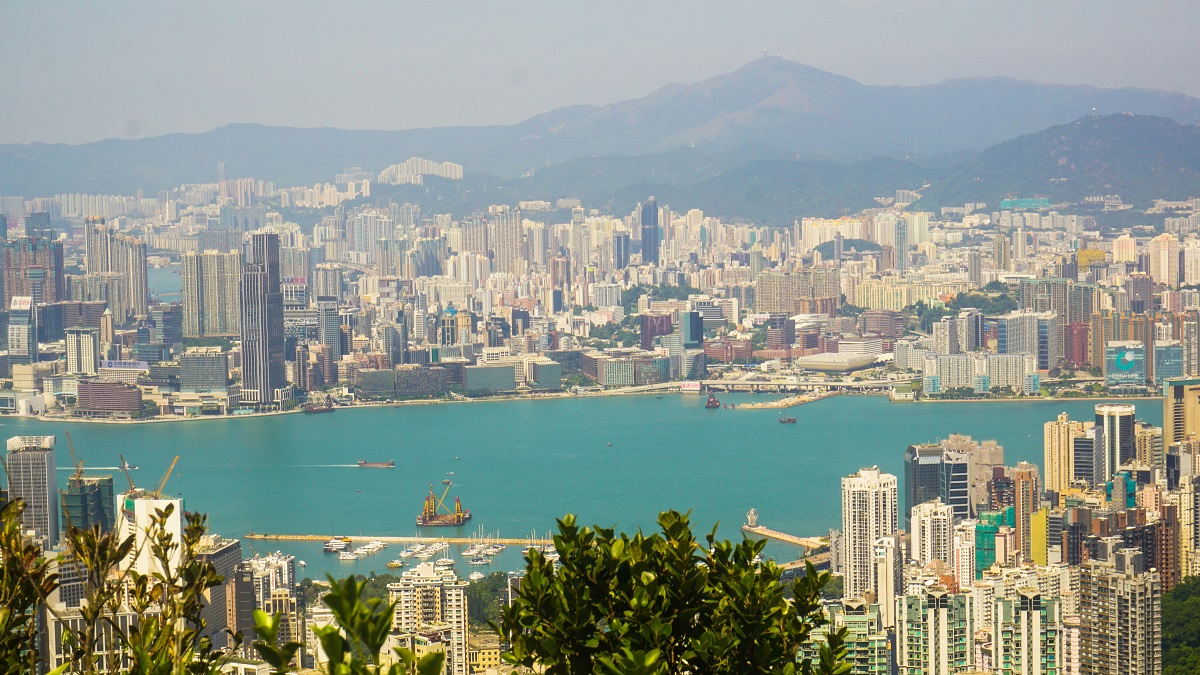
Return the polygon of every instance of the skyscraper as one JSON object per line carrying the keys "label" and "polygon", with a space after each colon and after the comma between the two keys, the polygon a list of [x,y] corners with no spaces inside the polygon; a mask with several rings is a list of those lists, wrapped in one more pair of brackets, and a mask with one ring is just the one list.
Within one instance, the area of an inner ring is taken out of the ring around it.
{"label": "skyscraper", "polygon": [[284,355],[283,300],[280,288],[278,235],[273,233],[254,233],[245,249],[245,262],[242,267],[240,328],[242,355],[242,401],[262,406],[275,402],[276,391],[287,387]]}
{"label": "skyscraper", "polygon": [[844,565],[844,596],[850,598],[862,597],[866,593],[875,591],[874,547],[877,540],[895,533],[897,526],[897,480],[894,475],[883,473],[876,467],[869,467],[842,479],[842,546]]}
{"label": "skyscraper", "polygon": [[451,675],[467,675],[467,613],[466,582],[459,580],[453,570],[435,569],[433,563],[425,562],[404,572],[399,582],[388,584],[389,599],[396,604],[392,630],[404,633],[415,633],[424,629],[441,633],[446,645],[446,659],[445,672]]}
{"label": "skyscraper", "polygon": [[96,375],[100,366],[100,332],[98,328],[71,327],[66,329],[65,334],[67,365],[67,373],[74,374]]}
{"label": "skyscraper", "polygon": [[653,264],[658,265],[660,261],[659,252],[660,242],[662,237],[659,225],[659,209],[655,198],[651,196],[648,200],[641,205],[640,219],[642,260],[643,264]]}
{"label": "skyscraper", "polygon": [[910,594],[898,599],[896,621],[897,665],[900,675],[947,675],[968,670],[974,664],[975,648],[975,633],[973,597],[969,594],[952,594],[942,586],[932,586],[918,594]]}
{"label": "skyscraper", "polygon": [[62,532],[66,531],[70,528],[89,529],[98,528],[103,533],[111,531],[115,525],[115,499],[113,476],[72,476],[67,479],[67,488],[61,492],[62,518]]}
{"label": "skyscraper", "polygon": [[1131,404],[1096,404],[1095,409],[1095,423],[1097,430],[1097,442],[1100,446],[1095,453],[1097,473],[1102,481],[1106,481],[1114,475],[1124,463],[1134,459],[1136,455],[1135,434],[1135,406]]}
{"label": "skyscraper", "polygon": [[1200,378],[1178,378],[1164,381],[1163,443],[1165,449],[1176,443],[1193,439],[1200,430]]}
{"label": "skyscraper", "polygon": [[971,517],[973,507],[971,493],[971,470],[972,458],[970,454],[949,449],[942,444],[911,444],[905,451],[904,481],[905,529],[911,528],[911,508],[915,505],[939,499],[953,510],[955,519],[959,520]]}
{"label": "skyscraper", "polygon": [[1056,597],[1043,597],[1036,588],[1015,589],[1015,595],[996,599],[992,627],[992,644],[993,672],[1009,675],[1062,672],[1064,657],[1063,648],[1062,601]]}
{"label": "skyscraper", "polygon": [[1082,672],[1088,675],[1150,675],[1162,672],[1161,619],[1162,589],[1158,571],[1146,568],[1142,552],[1138,549],[1124,548],[1117,550],[1109,550],[1104,558],[1084,561],[1081,565],[1079,587],[1081,626]]}
{"label": "skyscraper", "polygon": [[1073,439],[1083,434],[1084,425],[1080,422],[1070,420],[1066,412],[1059,415],[1055,421],[1046,422],[1044,426],[1044,443],[1045,491],[1059,494],[1066,490],[1074,479],[1072,460]]}
{"label": "skyscraper", "polygon": [[342,356],[342,341],[341,318],[339,314],[337,298],[329,296],[319,296],[316,303],[317,307],[317,326],[319,343],[330,347],[332,358],[336,361],[340,361]]}
{"label": "skyscraper", "polygon": [[1017,541],[1017,546],[1020,551],[1022,560],[1032,560],[1032,550],[1031,527],[1033,515],[1039,508],[1042,496],[1041,491],[1039,471],[1037,466],[1026,462],[1020,462],[1017,467],[1010,471],[1010,477],[1014,486],[1015,499],[1014,499]]}
{"label": "skyscraper", "polygon": [[38,362],[39,358],[39,346],[37,336],[37,312],[32,298],[19,296],[11,298],[8,329],[8,354],[10,364],[15,365],[19,364],[26,365]]}
{"label": "skyscraper", "polygon": [[910,548],[909,559],[917,561],[922,567],[938,559],[948,565],[953,564],[953,550],[954,516],[953,509],[938,499],[913,506],[911,510]]}
{"label": "skyscraper", "polygon": [[[111,273],[118,273],[126,303],[132,316],[148,317],[147,249],[144,240],[117,231],[100,217],[88,217],[85,221],[85,261],[88,275]],[[130,317],[119,317],[122,323]]]}
{"label": "skyscraper", "polygon": [[55,448],[55,436],[15,436],[7,439],[7,454],[3,463],[8,481],[9,500],[24,500],[25,509],[21,516],[22,530],[32,530],[45,549],[50,549],[59,542],[59,519]]}
{"label": "skyscraper", "polygon": [[499,273],[504,273],[518,275],[524,273],[527,268],[524,241],[524,234],[521,215],[519,211],[506,211],[497,215],[495,223],[495,236],[493,240],[495,271]]}
{"label": "skyscraper", "polygon": [[229,336],[239,335],[241,259],[240,253],[207,250],[202,253],[189,252],[181,256],[181,271],[183,306],[182,331],[184,337]]}
{"label": "skyscraper", "polygon": [[3,242],[3,261],[2,270],[3,280],[4,306],[8,306],[15,296],[30,296],[35,304],[52,303],[66,299],[67,289],[64,271],[63,243],[48,239],[27,237]]}

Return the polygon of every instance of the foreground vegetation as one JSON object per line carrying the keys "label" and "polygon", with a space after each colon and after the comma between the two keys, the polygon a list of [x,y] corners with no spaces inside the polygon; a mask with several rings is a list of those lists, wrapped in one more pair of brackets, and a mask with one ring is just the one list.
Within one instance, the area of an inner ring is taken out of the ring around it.
{"label": "foreground vegetation", "polygon": [[[831,631],[816,661],[797,661],[799,647],[824,620],[820,607],[821,590],[830,577],[811,568],[787,588],[775,563],[754,564],[765,541],[717,542],[714,529],[701,544],[693,535],[687,515],[667,511],[659,517],[660,534],[628,536],[609,529],[578,527],[572,515],[562,518],[554,541],[562,559],[559,567],[532,551],[519,591],[508,608],[497,601],[506,576],[493,575],[469,589],[472,623],[487,621],[508,645],[504,660],[548,674],[671,675],[687,673],[840,675],[849,671],[842,631]],[[168,534],[173,506],[158,512],[144,538],[71,528],[63,545],[84,574],[82,619],[68,624],[63,639],[70,659],[51,674],[216,675],[243,643],[243,635],[233,634],[231,648],[217,649],[205,635],[204,592],[223,583],[210,563],[200,561],[195,554],[206,525],[204,515],[185,513],[182,541]],[[406,649],[380,654],[392,628],[395,605],[386,599],[387,575],[328,580],[327,588],[306,580],[301,592],[316,595],[332,612],[337,623],[314,630],[329,661],[324,670],[331,675],[433,675],[443,671],[444,654],[435,652],[418,659]],[[19,518],[24,505],[16,501],[0,510],[0,675],[38,672],[45,664],[36,639],[40,609],[59,586],[59,578],[39,547],[22,537]],[[278,640],[281,618],[256,611],[254,650],[276,675],[293,670],[302,644]],[[128,558],[141,539],[159,571],[146,575],[125,569]],[[133,612],[132,628],[122,631],[113,617],[120,611]],[[125,658],[107,658],[113,650]]]}

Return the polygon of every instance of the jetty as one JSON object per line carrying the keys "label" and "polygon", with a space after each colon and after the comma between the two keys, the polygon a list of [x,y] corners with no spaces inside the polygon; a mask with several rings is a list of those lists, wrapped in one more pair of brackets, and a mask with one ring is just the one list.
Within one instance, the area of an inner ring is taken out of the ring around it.
{"label": "jetty", "polygon": [[802,537],[773,530],[758,523],[758,512],[753,507],[747,514],[747,520],[741,529],[745,533],[799,546],[807,550],[814,550],[828,545],[828,538],[816,537]]}
{"label": "jetty", "polygon": [[792,396],[772,401],[764,402],[754,402],[739,404],[737,409],[784,409],[793,407],[816,401],[833,396],[838,395],[839,392],[833,391],[826,391],[824,392],[812,393]]}
{"label": "jetty", "polygon": [[[427,544],[441,542],[452,544],[462,544],[466,545],[479,543],[480,538],[464,536],[455,537],[439,536],[390,536],[368,535],[345,535],[352,541],[362,541],[367,542],[376,540],[387,543],[412,544]],[[329,540],[332,535],[292,534],[267,534],[254,532],[245,534],[244,539],[257,540],[263,540],[324,542]],[[532,544],[542,546],[553,544],[552,539],[538,538],[508,538],[486,537],[484,542],[511,545],[521,545]]]}

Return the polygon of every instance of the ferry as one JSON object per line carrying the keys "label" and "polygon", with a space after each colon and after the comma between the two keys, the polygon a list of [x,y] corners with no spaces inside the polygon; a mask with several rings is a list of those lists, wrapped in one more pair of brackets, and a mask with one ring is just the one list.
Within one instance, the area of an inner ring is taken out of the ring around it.
{"label": "ferry", "polygon": [[705,405],[705,409],[720,409],[721,405],[720,401],[714,396],[710,396],[707,401]]}
{"label": "ferry", "polygon": [[336,537],[331,539],[324,544],[324,552],[339,552],[344,551],[349,548],[350,543],[341,538]]}
{"label": "ferry", "polygon": [[357,463],[358,467],[363,468],[395,468],[395,463],[393,459],[385,462],[370,462],[363,460],[359,460]]}

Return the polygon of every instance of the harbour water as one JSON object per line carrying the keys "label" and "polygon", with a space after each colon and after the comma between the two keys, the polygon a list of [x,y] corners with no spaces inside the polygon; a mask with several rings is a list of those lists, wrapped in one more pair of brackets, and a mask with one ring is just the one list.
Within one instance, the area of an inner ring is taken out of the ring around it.
{"label": "harbour water", "polygon": [[[737,538],[746,512],[754,506],[763,525],[795,535],[821,535],[840,524],[840,477],[872,464],[900,476],[905,446],[961,433],[1002,443],[1009,465],[1024,460],[1042,464],[1042,425],[1064,410],[1075,419],[1091,419],[1094,401],[896,404],[881,397],[839,396],[787,410],[797,424],[780,424],[773,410],[705,410],[703,397],[669,395],[581,398],[346,409],[323,415],[290,415],[138,425],[50,423],[15,417],[0,417],[3,436],[57,433],[59,469],[71,467],[64,431],[70,431],[77,454],[90,469],[104,468],[115,476],[118,492],[125,486],[117,455],[140,467],[131,474],[140,488],[156,486],[175,454],[181,457],[164,493],[184,496],[186,509],[207,513],[212,531],[236,538],[248,532],[409,536],[431,482],[440,496],[447,472],[454,472],[450,497],[459,496],[475,518],[460,528],[427,528],[422,535],[469,536],[479,529],[506,537],[545,535],[561,515],[574,512],[582,523],[653,531],[657,514],[664,509],[692,510],[694,529],[703,536],[717,522],[721,538]],[[247,554],[281,550],[308,562],[303,575],[384,572],[401,545],[353,562],[341,562],[312,542],[242,540]],[[520,568],[522,556],[512,547],[481,572]],[[1136,401],[1139,419],[1161,424],[1161,401]],[[780,561],[797,558],[797,547],[772,543],[766,552]],[[395,469],[361,469],[356,461],[396,461]],[[728,403],[768,400],[767,396],[728,395],[721,398]],[[472,572],[460,558],[460,574]]]}

